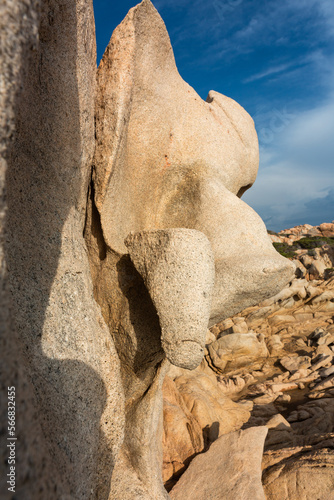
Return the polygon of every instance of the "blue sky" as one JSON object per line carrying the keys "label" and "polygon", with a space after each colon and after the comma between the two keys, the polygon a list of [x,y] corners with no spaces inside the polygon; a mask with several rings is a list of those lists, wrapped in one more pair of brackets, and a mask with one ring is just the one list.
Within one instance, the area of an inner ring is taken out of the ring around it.
{"label": "blue sky", "polygon": [[[315,225],[334,220],[334,0],[183,0],[152,0],[165,21],[174,50],[177,66],[182,77],[205,99],[211,89],[231,97],[241,104],[254,118],[260,142],[260,168],[256,183],[242,198],[262,216],[268,228],[276,231],[304,223]],[[98,56],[100,60],[114,29],[138,1],[124,0],[117,2],[110,0],[94,0]]]}

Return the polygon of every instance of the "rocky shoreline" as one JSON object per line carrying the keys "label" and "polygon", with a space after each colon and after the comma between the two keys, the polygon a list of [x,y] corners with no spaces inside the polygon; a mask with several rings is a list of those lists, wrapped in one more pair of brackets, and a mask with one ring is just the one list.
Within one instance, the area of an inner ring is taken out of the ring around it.
{"label": "rocky shoreline", "polygon": [[[334,278],[330,271],[334,264],[334,247],[326,243],[310,250],[300,249],[295,260],[297,276],[277,295],[211,327],[207,335],[205,358],[200,366],[193,372],[172,367],[164,383],[164,479],[167,489],[171,489],[171,498],[178,499],[188,495],[190,476],[198,465],[193,458],[200,453],[201,467],[205,467],[205,456],[210,461],[211,444],[229,434],[240,440],[245,430],[266,426],[268,433],[263,441],[264,449],[262,459],[262,481],[258,485],[258,495],[264,489],[267,499],[298,500],[302,498],[328,498],[334,487],[334,319]],[[334,223],[312,228],[305,226],[283,232],[291,234],[294,243],[304,237],[318,236],[319,229],[326,227],[326,239],[334,236]],[[213,466],[222,483],[229,484],[228,470]],[[243,460],[249,461],[254,451],[251,447],[243,452]],[[288,237],[271,235],[272,241],[285,243]],[[198,486],[196,498],[203,498],[204,492]],[[314,280],[314,269],[322,269]]]}

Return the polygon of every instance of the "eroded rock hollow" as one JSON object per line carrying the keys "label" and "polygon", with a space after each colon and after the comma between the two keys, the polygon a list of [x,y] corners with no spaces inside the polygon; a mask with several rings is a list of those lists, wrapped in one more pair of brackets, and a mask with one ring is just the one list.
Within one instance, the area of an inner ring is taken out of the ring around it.
{"label": "eroded rock hollow", "polygon": [[[47,464],[44,477],[57,478],[30,491],[31,479],[19,478],[22,498],[157,499],[169,498],[162,481],[162,383],[170,364],[193,370],[202,361],[207,327],[277,293],[293,276],[294,266],[274,250],[261,218],[239,198],[254,182],[258,166],[258,143],[253,121],[246,111],[232,100],[211,90],[205,102],[179,75],[165,24],[150,1],[144,0],[132,9],[114,32],[96,74],[93,9],[89,0],[44,1],[31,7],[34,21],[20,42],[7,38],[8,53],[24,51],[13,84],[10,73],[4,84],[9,98],[6,107],[13,136],[4,138],[3,173],[6,177],[7,196],[0,199],[7,212],[3,229],[3,255],[10,271],[2,274],[12,297],[13,352],[21,352],[25,373],[17,376],[31,381],[42,437],[44,449],[38,462]],[[9,335],[7,319],[2,331]],[[24,459],[28,470],[29,450]],[[22,441],[30,442],[23,430]],[[38,486],[42,479],[33,478]]]}

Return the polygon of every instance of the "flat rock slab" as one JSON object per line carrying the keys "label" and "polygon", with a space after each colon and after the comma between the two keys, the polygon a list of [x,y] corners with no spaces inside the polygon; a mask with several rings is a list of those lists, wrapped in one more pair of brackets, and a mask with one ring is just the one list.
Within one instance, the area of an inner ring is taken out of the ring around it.
{"label": "flat rock slab", "polygon": [[264,442],[268,431],[267,427],[261,426],[233,432],[223,436],[213,443],[206,453],[198,455],[191,463],[189,467],[172,490],[170,496],[172,500],[183,500],[187,499],[196,500],[266,500],[261,481],[261,466]]}

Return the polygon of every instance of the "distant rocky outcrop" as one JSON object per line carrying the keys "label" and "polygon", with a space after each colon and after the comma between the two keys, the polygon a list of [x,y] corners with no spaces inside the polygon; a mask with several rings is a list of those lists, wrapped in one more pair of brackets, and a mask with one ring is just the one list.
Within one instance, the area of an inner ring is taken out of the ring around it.
{"label": "distant rocky outcrop", "polygon": [[324,223],[319,226],[314,227],[309,225],[298,226],[294,228],[275,233],[269,231],[271,239],[276,249],[284,256],[294,260],[293,261],[296,266],[296,276],[310,280],[327,278],[334,274],[334,223]]}
{"label": "distant rocky outcrop", "polygon": [[280,232],[276,233],[272,231],[269,231],[272,242],[279,242],[286,243],[292,245],[296,241],[306,237],[317,238],[319,239],[324,238],[334,238],[334,220],[330,223],[323,223],[318,226],[314,226],[307,224],[296,226],[290,229],[281,230]]}

